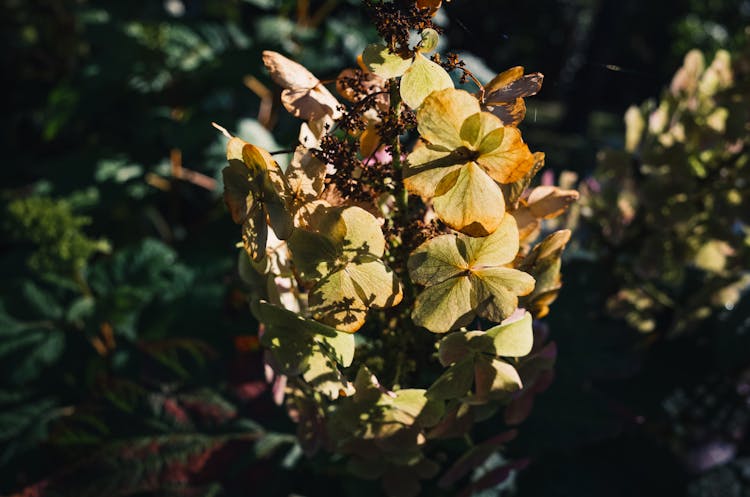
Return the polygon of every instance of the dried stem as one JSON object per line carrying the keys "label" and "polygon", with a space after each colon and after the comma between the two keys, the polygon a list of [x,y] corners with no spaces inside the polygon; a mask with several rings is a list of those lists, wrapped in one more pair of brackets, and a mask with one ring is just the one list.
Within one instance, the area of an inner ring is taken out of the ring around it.
{"label": "dried stem", "polygon": [[[403,184],[403,164],[401,158],[401,151],[400,136],[396,135],[391,143],[392,168],[397,172],[396,185],[396,198],[398,205],[399,215],[402,221],[408,220],[408,193]],[[401,100],[399,83],[397,78],[390,79],[390,105],[391,111],[398,120],[401,110]]]}

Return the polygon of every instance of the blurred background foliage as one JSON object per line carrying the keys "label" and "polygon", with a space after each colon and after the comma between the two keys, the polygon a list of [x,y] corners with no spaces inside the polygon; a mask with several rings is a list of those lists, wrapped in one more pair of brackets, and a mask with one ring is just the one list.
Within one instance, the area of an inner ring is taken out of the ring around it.
{"label": "blurred background foliage", "polygon": [[[0,174],[2,211],[0,309],[0,494],[51,495],[377,495],[378,488],[342,474],[341,465],[322,456],[307,461],[294,443],[294,426],[274,403],[264,378],[256,333],[236,270],[235,229],[225,214],[216,180],[224,162],[223,141],[209,125],[214,120],[254,143],[276,150],[288,147],[295,135],[294,123],[275,115],[277,92],[261,65],[261,50],[277,50],[302,63],[323,80],[332,78],[377,37],[357,0],[180,0],[113,2],[77,0],[6,0],[0,7],[1,77],[6,97],[0,133],[5,159]],[[502,492],[522,496],[749,496],[750,360],[747,333],[750,299],[741,292],[733,305],[713,308],[686,333],[670,334],[660,323],[647,335],[636,331],[606,304],[620,289],[613,262],[645,249],[636,242],[625,248],[607,242],[600,216],[583,217],[564,272],[564,289],[546,323],[559,349],[554,383],[537,398],[532,412],[504,456],[529,460],[528,466],[505,483]],[[549,0],[527,3],[491,0],[452,0],[437,19],[445,28],[444,49],[458,51],[482,82],[514,64],[546,74],[542,93],[530,100],[523,133],[533,149],[546,151],[550,171],[574,170],[581,178],[608,173],[600,149],[626,150],[624,114],[628,107],[660,96],[690,48],[705,52],[709,61],[720,47],[737,57],[747,46],[750,3],[746,0],[677,1]],[[688,293],[701,284],[691,271],[681,289]],[[482,427],[487,439],[497,431],[491,420]],[[643,179],[631,162],[635,185]],[[258,122],[273,123],[273,135]],[[747,102],[747,85],[737,90]],[[662,313],[655,323],[672,322]],[[747,272],[746,261],[732,269]],[[452,494],[427,488],[434,496]],[[750,181],[746,166],[739,179]]]}

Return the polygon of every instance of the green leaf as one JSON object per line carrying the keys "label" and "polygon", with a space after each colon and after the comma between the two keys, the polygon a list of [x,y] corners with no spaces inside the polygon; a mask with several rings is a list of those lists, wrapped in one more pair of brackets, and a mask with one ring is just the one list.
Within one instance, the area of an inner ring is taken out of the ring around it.
{"label": "green leaf", "polygon": [[412,319],[417,326],[422,326],[435,333],[443,333],[469,324],[476,315],[476,301],[472,299],[473,286],[469,278],[458,276],[429,286],[422,291],[415,301],[414,308],[411,314]]}
{"label": "green leaf", "polygon": [[[502,395],[520,388],[521,380],[516,370],[509,364],[493,357],[499,355],[515,356],[517,354],[526,355],[531,348],[529,339],[517,335],[525,335],[524,326],[531,339],[531,319],[529,314],[520,320],[494,328],[487,332],[480,331],[460,332],[453,333],[441,340],[439,348],[439,358],[442,365],[451,365],[430,388],[429,397],[441,400],[463,399],[471,403],[482,403],[492,396]],[[475,393],[469,393],[473,382],[475,386]]]}
{"label": "green leaf", "polygon": [[296,376],[301,374],[307,369],[310,358],[312,356],[315,343],[311,336],[307,334],[302,330],[297,330],[279,326],[268,326],[261,339],[261,343],[268,348],[276,362],[273,366],[275,370],[290,376]]}
{"label": "green leaf", "polygon": [[533,291],[535,286],[535,280],[531,275],[515,269],[503,267],[485,267],[474,270],[473,274],[482,282],[476,285],[477,291],[477,301],[485,303],[477,314],[495,322],[501,321],[511,315],[518,305],[517,296],[527,295]]}
{"label": "green leaf", "polygon": [[391,53],[385,45],[379,44],[370,44],[365,49],[362,55],[362,59],[364,63],[370,71],[386,79],[389,79],[402,76],[405,72],[412,64],[411,59],[404,59],[398,55]]}
{"label": "green leaf", "polygon": [[462,141],[473,150],[479,152],[480,154],[490,152],[500,146],[504,132],[501,121],[495,116],[486,112],[478,112],[465,119],[461,125],[460,134]]}
{"label": "green leaf", "polygon": [[456,332],[448,335],[439,342],[439,352],[438,356],[440,363],[444,366],[448,366],[466,358],[474,352],[469,345],[470,338],[467,333],[461,332]]}
{"label": "green leaf", "polygon": [[394,272],[379,259],[369,256],[363,256],[355,259],[356,264],[349,265],[345,270],[356,287],[356,296],[368,307],[373,307],[379,309],[394,306],[400,302],[402,294],[401,286]]}
{"label": "green leaf", "polygon": [[[50,424],[54,422],[62,413],[56,400],[49,398],[43,398],[37,399],[32,397],[24,399],[19,402],[4,406],[0,413],[0,441],[3,445],[0,449],[0,464],[4,465],[8,463],[16,456],[48,440]],[[4,397],[6,392],[2,391],[0,395]]]}
{"label": "green leaf", "polygon": [[506,209],[503,192],[498,183],[512,183],[525,178],[537,162],[522,139],[516,127],[504,127],[501,120],[488,112],[481,112],[478,100],[466,91],[449,88],[429,94],[417,113],[418,131],[427,144],[418,144],[409,156],[404,173],[404,182],[408,191],[432,200],[436,212],[441,220],[454,229],[473,236],[485,236],[493,232],[501,222]]}
{"label": "green leaf", "polygon": [[442,365],[447,366],[462,360],[471,355],[478,352],[494,354],[493,343],[492,337],[488,336],[486,332],[482,331],[471,331],[465,332],[461,331],[450,334],[440,341],[439,352],[439,360]]}
{"label": "green leaf", "polygon": [[[484,238],[474,238],[463,235],[443,235],[426,241],[409,256],[408,267],[410,276],[415,283],[427,285],[416,299],[412,315],[414,322],[436,333],[443,333],[468,324],[477,314],[499,323],[516,309],[518,301],[517,297],[529,294],[534,288],[534,279],[529,274],[504,266],[513,261],[518,250],[519,238],[515,219],[509,215],[505,215],[495,234]],[[427,262],[427,268],[422,267]]]}
{"label": "green leaf", "polygon": [[392,405],[397,409],[415,420],[424,427],[430,427],[435,425],[440,419],[444,411],[442,403],[437,402],[433,399],[428,398],[424,389],[403,389],[395,392],[396,396]]}
{"label": "green leaf", "polygon": [[417,194],[426,199],[432,198],[440,182],[449,174],[463,167],[465,161],[457,161],[455,155],[420,140],[407,158],[407,164],[404,171],[404,185],[410,193]]}
{"label": "green leaf", "polygon": [[[194,272],[180,261],[172,248],[157,240],[144,238],[140,243],[117,250],[111,258],[98,261],[88,273],[90,287],[98,297],[96,304],[96,314],[108,316],[109,321],[117,333],[134,339],[145,323],[141,321],[141,311],[152,305],[173,302],[195,292],[192,284],[194,280]],[[158,314],[165,315],[164,309]]]}
{"label": "green leaf", "polygon": [[308,299],[309,307],[315,319],[345,331],[355,331],[361,327],[365,320],[367,309],[390,307],[399,303],[402,297],[402,289],[395,273],[380,260],[370,256],[362,256],[343,267],[330,273],[319,281],[310,291]]}
{"label": "green leaf", "polygon": [[340,270],[334,271],[325,276],[310,291],[308,298],[309,308],[313,316],[317,320],[344,330],[356,331],[365,323],[367,308],[357,294],[357,289],[353,280],[348,274],[345,267]]}
{"label": "green leaf", "polygon": [[424,440],[423,428],[434,426],[444,415],[444,403],[427,398],[425,389],[406,389],[386,393],[366,367],[361,366],[354,382],[354,395],[340,400],[330,419],[329,432],[331,438],[344,445],[349,441],[376,440],[379,448],[385,450],[400,462],[407,464],[419,455],[419,446]]}
{"label": "green leaf", "polygon": [[67,310],[65,318],[67,322],[82,322],[92,317],[96,309],[96,300],[90,296],[81,296],[73,301]]}
{"label": "green leaf", "polygon": [[362,405],[374,405],[379,399],[382,393],[379,383],[377,379],[366,366],[362,365],[358,370],[354,383],[355,391],[356,391],[355,398],[356,402]]}
{"label": "green leaf", "polygon": [[436,30],[431,28],[423,29],[420,34],[421,40],[418,47],[419,51],[426,53],[433,51],[436,49],[439,42],[439,35]]}
{"label": "green leaf", "polygon": [[486,236],[496,230],[505,215],[505,204],[501,188],[474,162],[469,162],[459,169],[448,174],[441,180],[436,189],[433,204],[435,211],[443,222],[455,230],[477,237]]}
{"label": "green leaf", "polygon": [[377,220],[372,214],[359,207],[348,207],[346,208],[332,208],[327,210],[318,223],[317,227],[320,232],[331,238],[350,260],[359,255],[370,255],[378,257],[383,255],[385,247],[385,240]]}
{"label": "green leaf", "polygon": [[84,270],[89,259],[98,252],[109,253],[111,248],[106,240],[96,240],[88,237],[83,229],[92,222],[90,218],[76,214],[74,198],[66,199],[53,199],[38,194],[9,201],[5,210],[3,221],[5,235],[15,240],[30,243],[31,247],[26,251],[28,267],[36,274],[46,279],[52,277],[70,278]]}
{"label": "green leaf", "polygon": [[227,159],[230,165],[222,170],[224,184],[224,198],[233,220],[237,224],[242,224],[246,218],[256,202],[256,196],[258,191],[257,184],[262,180],[263,170],[256,164],[245,165],[242,152],[245,142],[237,138],[231,138],[227,145]]}
{"label": "green leaf", "polygon": [[[511,183],[522,179],[534,166],[536,162],[527,145],[523,142],[520,131],[514,127],[498,127],[483,138],[478,150],[480,154],[477,161],[496,182],[504,184]],[[498,118],[497,124],[501,125]]]}
{"label": "green leaf", "polygon": [[487,336],[492,337],[496,355],[508,357],[520,357],[528,355],[532,349],[533,343],[532,317],[530,313],[525,312],[522,318],[512,322],[496,326],[486,331]]}
{"label": "green leaf", "polygon": [[290,214],[286,206],[278,197],[274,196],[264,204],[270,225],[272,226],[276,237],[280,240],[287,240],[292,233],[294,228],[293,218]]}
{"label": "green leaf", "polygon": [[258,262],[265,257],[268,237],[268,226],[266,222],[266,213],[261,204],[257,202],[248,213],[242,224],[241,234],[245,250],[254,262]]}
{"label": "green leaf", "polygon": [[300,272],[303,278],[310,280],[321,277],[328,273],[333,267],[333,261],[336,261],[341,253],[341,248],[337,246],[336,242],[329,237],[322,234],[310,231],[306,229],[295,229],[287,242],[292,253],[295,266]]}
{"label": "green leaf", "polygon": [[472,386],[474,377],[473,356],[462,360],[449,367],[429,388],[427,394],[431,398],[437,400],[446,400],[462,398],[468,394]]}
{"label": "green leaf", "polygon": [[395,397],[390,401],[391,405],[406,415],[408,420],[415,420],[423,410],[427,404],[428,400],[423,389],[403,389],[395,392]]}
{"label": "green leaf", "polygon": [[286,201],[291,195],[291,188],[283,172],[278,164],[266,150],[246,143],[242,149],[242,159],[244,163],[252,171],[264,171],[253,179],[254,183],[250,188],[259,196],[258,200],[265,207],[270,223],[279,239],[284,240],[290,236],[293,225],[291,216],[287,209]]}
{"label": "green leaf", "polygon": [[347,367],[351,366],[355,352],[355,341],[354,336],[348,333],[339,332],[333,337],[323,335],[316,337],[331,356],[343,367]]}
{"label": "green leaf", "polygon": [[311,219],[310,228],[318,231],[296,230],[289,243],[294,256],[294,262],[306,278],[320,278],[310,291],[308,299],[309,307],[315,319],[344,331],[355,332],[363,325],[369,308],[383,308],[397,305],[402,299],[401,284],[393,271],[379,259],[385,251],[385,239],[376,218],[362,208],[352,206],[322,209]]}
{"label": "green leaf", "polygon": [[458,242],[459,250],[472,267],[492,266],[503,263],[498,261],[504,261],[508,263],[514,260],[519,250],[519,236],[516,223],[512,216],[505,216],[499,226],[491,236],[477,238],[460,236]]}
{"label": "green leaf", "polygon": [[281,369],[287,374],[298,374],[303,373],[314,358],[316,354],[322,353],[331,360],[340,364],[344,367],[350,366],[354,356],[355,345],[353,336],[335,329],[313,320],[305,318],[293,312],[270,304],[264,301],[253,301],[252,310],[257,319],[266,326],[266,331],[261,340],[263,344],[269,348],[278,362]]}
{"label": "green leaf", "polygon": [[279,239],[285,239],[289,237],[293,228],[293,221],[283,199],[291,195],[291,190],[279,166],[265,150],[247,143],[237,138],[231,138],[227,145],[227,159],[230,165],[222,170],[224,186],[224,199],[235,223],[242,225],[242,234],[245,247],[252,259],[257,262],[265,255],[268,232],[266,216]]}
{"label": "green leaf", "polygon": [[413,251],[408,260],[407,264],[411,280],[416,284],[427,285],[435,281],[444,281],[458,275],[469,269],[469,265],[458,247],[458,243],[453,235],[441,235],[430,240],[430,244],[423,244]]}
{"label": "green leaf", "polygon": [[304,380],[317,391],[332,399],[338,398],[341,391],[347,391],[347,383],[346,379],[337,368],[335,362],[326,354],[317,347],[315,347],[312,354],[307,358],[307,368],[302,375]]}
{"label": "green leaf", "polygon": [[0,301],[0,361],[4,377],[12,384],[20,384],[34,379],[44,372],[45,368],[51,366],[60,358],[65,348],[65,334],[50,322],[26,322],[15,319],[6,312],[4,305]]}
{"label": "green leaf", "polygon": [[418,109],[422,104],[425,98],[433,92],[448,88],[453,88],[453,82],[448,73],[438,64],[428,59],[421,54],[417,53],[412,64],[404,73],[401,79],[400,86],[400,91],[402,99],[408,106],[414,109]]}
{"label": "green leaf", "polygon": [[314,157],[311,150],[300,145],[295,150],[294,155],[285,173],[290,189],[293,195],[298,202],[310,202],[317,198],[323,191],[325,187],[326,164]]}
{"label": "green leaf", "polygon": [[520,377],[514,367],[507,363],[498,359],[480,355],[478,355],[474,363],[475,381],[475,387],[476,393],[467,400],[471,403],[485,403],[488,399],[500,396],[520,390],[523,386]]}
{"label": "green leaf", "polygon": [[294,263],[306,278],[319,278],[360,256],[382,257],[385,249],[385,240],[377,220],[373,215],[361,208],[353,207],[319,208],[311,217],[308,229],[296,229],[289,240],[289,245],[294,255]]}
{"label": "green leaf", "polygon": [[63,314],[63,308],[57,301],[54,296],[31,281],[23,281],[21,288],[21,292],[33,315],[52,320],[60,319]]}
{"label": "green leaf", "polygon": [[296,330],[303,330],[313,334],[317,334],[328,337],[337,337],[337,330],[326,325],[303,317],[293,312],[261,300],[253,302],[251,308],[256,318],[267,326],[274,328],[284,328]]}
{"label": "green leaf", "polygon": [[468,92],[449,88],[430,94],[424,101],[422,106],[417,112],[418,131],[420,136],[435,147],[439,147],[447,151],[451,151],[460,147],[467,145],[461,135],[461,130],[465,121],[471,116],[480,112],[480,106],[478,100]]}

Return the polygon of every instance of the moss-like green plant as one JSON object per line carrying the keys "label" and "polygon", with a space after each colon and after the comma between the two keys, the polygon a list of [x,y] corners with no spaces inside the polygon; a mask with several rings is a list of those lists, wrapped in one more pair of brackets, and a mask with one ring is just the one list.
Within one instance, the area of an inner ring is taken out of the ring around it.
{"label": "moss-like green plant", "polygon": [[[439,469],[425,449],[442,439],[470,435],[472,425],[522,394],[551,363],[540,343],[534,344],[533,319],[545,315],[560,288],[560,255],[571,233],[557,230],[537,245],[543,220],[562,214],[578,193],[549,186],[529,190],[532,179],[544,164],[544,154],[530,152],[517,127],[525,112],[524,98],[540,90],[541,74],[525,75],[521,67],[502,73],[475,94],[455,88],[449,71],[463,68],[456,56],[427,58],[437,44],[438,32],[431,19],[441,2],[414,5],[394,16],[404,4],[368,3],[386,44],[368,46],[362,55],[362,68],[344,70],[335,81],[338,93],[349,105],[342,105],[309,70],[275,52],[264,52],[264,61],[274,80],[283,87],[282,104],[291,114],[304,120],[289,166],[283,172],[270,153],[227,133],[229,166],[224,171],[225,199],[235,222],[242,225],[245,253],[241,258],[242,277],[252,285],[252,311],[263,327],[262,342],[270,352],[268,363],[277,375],[286,375],[287,405],[300,427],[300,443],[309,454],[322,447],[347,456],[349,470],[365,478],[380,478],[390,494],[412,495],[420,490],[419,480],[433,477]],[[410,47],[408,31],[419,29],[422,41]],[[454,468],[448,481],[455,481],[467,470]],[[406,155],[401,141],[406,137],[415,145]]]}
{"label": "moss-like green plant", "polygon": [[31,269],[40,274],[48,273],[74,279],[79,278],[89,258],[98,252],[108,253],[111,245],[105,240],[96,240],[87,236],[82,229],[92,222],[88,217],[74,213],[73,208],[67,200],[38,196],[31,196],[11,201],[7,207],[7,227],[14,238],[20,241],[31,243],[34,247],[27,261]]}

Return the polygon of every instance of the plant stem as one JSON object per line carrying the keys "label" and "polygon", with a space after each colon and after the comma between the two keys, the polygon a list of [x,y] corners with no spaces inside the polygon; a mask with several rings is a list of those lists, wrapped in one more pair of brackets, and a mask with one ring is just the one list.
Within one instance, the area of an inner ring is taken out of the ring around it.
{"label": "plant stem", "polygon": [[77,268],[74,272],[73,276],[74,282],[78,285],[81,292],[83,296],[88,297],[93,297],[93,293],[90,288],[84,276],[83,269]]}
{"label": "plant stem", "polygon": [[[403,164],[401,158],[401,151],[400,136],[395,136],[391,144],[392,164],[394,171],[398,172],[396,180],[396,198],[398,205],[399,214],[402,220],[406,221],[408,214],[408,193],[404,187],[403,182]],[[401,100],[399,82],[397,78],[392,78],[389,85],[390,91],[390,106],[392,114],[397,118],[400,114],[401,108]]]}
{"label": "plant stem", "polygon": [[[390,144],[395,185],[395,196],[397,204],[397,212],[395,217],[392,221],[395,225],[405,228],[408,223],[408,192],[404,186],[403,179],[403,165],[401,157],[401,149],[400,136],[396,135]],[[409,336],[405,332],[409,327],[400,326],[397,335],[398,351],[396,357],[396,369],[393,380],[393,388],[400,387],[404,372],[403,365],[407,358],[410,342]],[[389,80],[390,100],[390,108],[392,117],[397,122],[400,117],[402,102],[400,94],[400,83],[397,77]],[[410,283],[406,269],[406,260],[409,256],[403,252],[403,247],[399,247],[399,253],[403,255],[399,262],[403,269],[403,280],[405,301],[410,302],[413,298],[414,290]]]}

